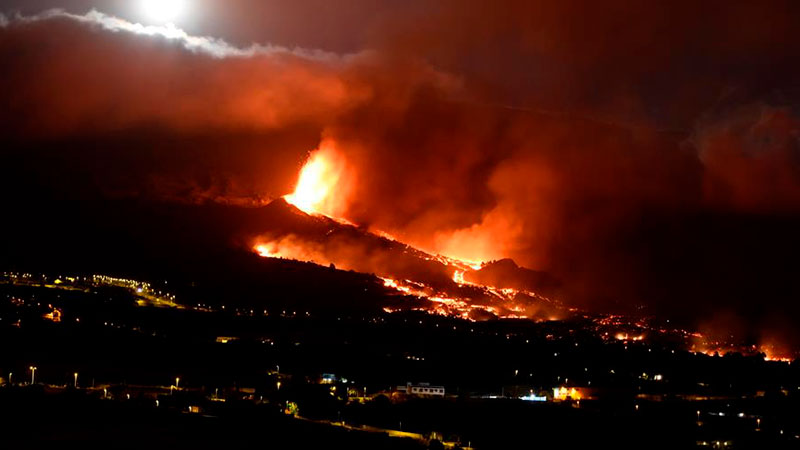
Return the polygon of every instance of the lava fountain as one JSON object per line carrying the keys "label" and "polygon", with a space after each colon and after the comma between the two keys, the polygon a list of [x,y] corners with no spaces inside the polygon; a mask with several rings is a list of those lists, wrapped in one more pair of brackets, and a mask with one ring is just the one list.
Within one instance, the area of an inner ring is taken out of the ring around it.
{"label": "lava fountain", "polygon": [[294,192],[284,197],[286,201],[309,214],[321,214],[331,217],[338,218],[343,216],[347,205],[347,196],[350,191],[350,184],[348,180],[349,169],[344,158],[337,150],[334,142],[326,139],[310,155],[300,172]]}

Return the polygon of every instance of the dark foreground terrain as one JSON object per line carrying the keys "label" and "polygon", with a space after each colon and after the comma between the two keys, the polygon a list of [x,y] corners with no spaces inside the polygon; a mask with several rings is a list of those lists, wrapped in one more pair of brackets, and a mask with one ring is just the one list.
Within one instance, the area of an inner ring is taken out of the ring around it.
{"label": "dark foreground terrain", "polygon": [[291,448],[414,449],[423,448],[421,444],[409,439],[390,438],[381,434],[355,431],[299,420],[283,415],[272,409],[244,405],[234,406],[218,417],[184,413],[171,409],[157,409],[137,402],[125,403],[88,398],[80,393],[48,394],[20,390],[0,394],[2,405],[3,433],[0,442],[4,448],[52,448],[79,444],[80,448],[151,449],[193,448],[198,449],[220,449]]}
{"label": "dark foreground terrain", "polygon": [[[133,448],[376,448],[592,448],[796,448],[800,441],[800,367],[797,362],[768,361],[759,353],[713,356],[688,350],[687,333],[676,330],[654,333],[656,325],[614,317],[579,314],[555,321],[501,320],[473,322],[414,311],[387,313],[380,306],[404,300],[385,294],[374,278],[291,262],[264,261],[266,269],[296,274],[318,270],[346,280],[342,285],[307,285],[297,290],[236,282],[229,278],[147,282],[87,274],[45,276],[6,273],[0,286],[0,390],[1,440],[11,448],[42,448],[70,442],[90,447]],[[409,395],[398,388],[408,383],[427,383],[445,389],[443,397]]]}

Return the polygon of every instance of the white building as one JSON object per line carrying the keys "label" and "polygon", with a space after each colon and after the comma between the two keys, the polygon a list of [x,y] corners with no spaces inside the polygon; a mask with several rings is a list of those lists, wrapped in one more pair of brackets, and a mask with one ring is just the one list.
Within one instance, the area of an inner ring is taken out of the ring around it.
{"label": "white building", "polygon": [[442,386],[432,386],[428,383],[422,383],[416,384],[408,383],[404,386],[398,386],[397,391],[404,392],[408,395],[426,396],[445,397],[445,388]]}

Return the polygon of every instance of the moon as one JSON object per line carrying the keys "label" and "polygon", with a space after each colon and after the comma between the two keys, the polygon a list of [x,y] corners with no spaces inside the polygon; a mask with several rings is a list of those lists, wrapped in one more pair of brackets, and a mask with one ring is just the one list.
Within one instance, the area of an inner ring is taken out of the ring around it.
{"label": "moon", "polygon": [[187,5],[185,0],[141,0],[141,9],[146,16],[155,21],[165,23],[172,22],[180,18],[185,13]]}

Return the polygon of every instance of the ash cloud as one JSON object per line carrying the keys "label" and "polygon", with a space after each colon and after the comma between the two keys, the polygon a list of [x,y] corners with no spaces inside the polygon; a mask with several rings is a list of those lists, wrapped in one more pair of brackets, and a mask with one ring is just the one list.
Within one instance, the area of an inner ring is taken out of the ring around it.
{"label": "ash cloud", "polygon": [[[0,31],[0,55],[8,68],[0,77],[0,92],[5,100],[2,129],[19,146],[18,156],[33,150],[66,161],[67,168],[95,180],[84,188],[183,201],[238,203],[241,198],[269,199],[289,192],[302,160],[323,140],[334,143],[356,175],[346,207],[346,218],[372,229],[386,231],[428,250],[477,259],[510,257],[523,266],[548,271],[563,281],[570,302],[597,309],[645,310],[712,324],[717,313],[751,325],[741,333],[792,336],[787,326],[770,329],[776,310],[799,319],[796,252],[800,249],[800,162],[798,157],[800,42],[794,37],[800,25],[800,4],[790,1],[644,3],[619,0],[608,2],[435,2],[367,20],[358,14],[337,24],[353,47],[346,55],[295,50],[292,43],[238,47],[219,39],[196,38],[171,30],[143,33],[108,16],[55,13],[32,20],[11,19]],[[322,31],[307,30],[308,42],[324,40]]]}
{"label": "ash cloud", "polygon": [[741,107],[724,117],[707,122],[695,133],[694,140],[700,151],[700,158],[706,169],[704,188],[705,199],[712,205],[732,209],[766,213],[796,213],[800,204],[800,117],[790,107],[776,107],[760,104]]}

